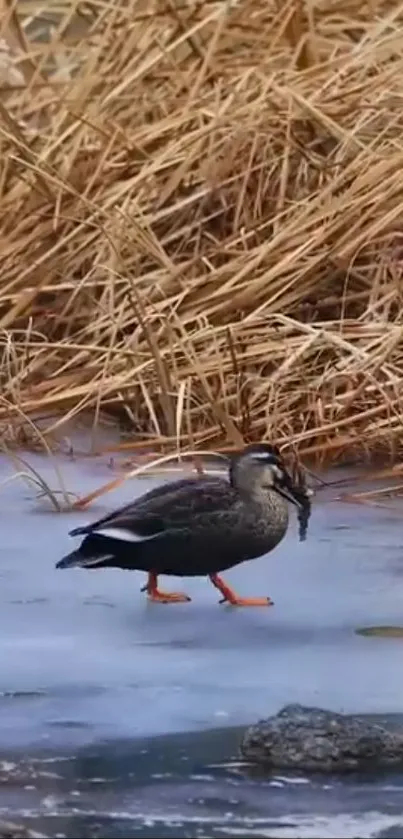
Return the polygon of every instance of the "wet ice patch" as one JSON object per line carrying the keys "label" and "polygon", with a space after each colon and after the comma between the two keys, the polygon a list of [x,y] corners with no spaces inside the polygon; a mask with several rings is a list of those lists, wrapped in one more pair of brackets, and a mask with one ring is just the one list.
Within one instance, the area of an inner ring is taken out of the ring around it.
{"label": "wet ice patch", "polygon": [[308,785],[312,782],[308,778],[301,776],[302,777],[296,776],[279,776],[275,775],[275,780],[283,782],[286,786],[287,784],[302,785]]}
{"label": "wet ice patch", "polygon": [[250,762],[242,760],[234,760],[230,761],[225,761],[217,763],[208,763],[206,768],[213,769],[226,769],[230,771],[233,770],[237,770],[242,769],[249,766],[253,766],[254,765]]}
{"label": "wet ice patch", "polygon": [[[398,829],[403,826],[403,816],[399,817],[391,816],[377,812],[370,812],[363,814],[342,814],[326,817],[319,816],[307,817],[299,816],[278,818],[270,825],[259,825],[248,822],[247,831],[249,837],[257,837],[279,839],[358,839],[374,839],[382,832],[393,828]],[[224,835],[231,836],[245,836],[245,826],[226,825],[216,829]]]}
{"label": "wet ice patch", "polygon": [[9,773],[13,771],[17,768],[17,764],[15,762],[7,761],[6,762],[5,760],[0,762],[0,771]]}
{"label": "wet ice patch", "polygon": [[[358,839],[375,839],[380,833],[393,828],[397,830],[403,826],[403,817],[393,817],[375,811],[364,814],[341,814],[327,817],[321,816],[306,817],[298,815],[269,820],[262,818],[234,818],[233,813],[227,813],[221,817],[210,816],[202,817],[198,816],[149,814],[139,815],[124,811],[115,811],[104,813],[76,808],[72,808],[75,815],[82,816],[108,817],[117,821],[129,821],[133,824],[164,826],[168,828],[183,828],[192,825],[197,825],[199,835],[202,835],[203,828],[209,830],[213,829],[218,834],[225,836],[245,836],[266,839]],[[56,807],[52,812],[51,804],[55,804],[49,797],[47,804],[52,816],[60,813]]]}
{"label": "wet ice patch", "polygon": [[48,695],[47,691],[37,689],[39,690],[32,690],[0,691],[0,699],[33,699],[43,697]]}
{"label": "wet ice patch", "polygon": [[215,778],[211,775],[205,774],[198,773],[200,774],[192,774],[189,776],[192,781],[210,782],[214,782]]}
{"label": "wet ice patch", "polygon": [[[61,800],[57,795],[49,795],[42,799],[40,811],[26,808],[17,812],[20,818],[39,818],[45,814],[50,817],[70,816],[101,819],[130,822],[134,829],[150,826],[162,826],[168,829],[183,828],[191,830],[197,827],[197,835],[201,837],[211,835],[212,830],[216,836],[251,837],[266,839],[339,839],[374,839],[384,832],[392,829],[400,831],[403,826],[403,816],[392,816],[375,811],[359,814],[346,813],[328,816],[306,816],[298,814],[269,819],[262,817],[258,818],[236,817],[233,812],[229,811],[221,815],[196,816],[177,813],[135,813],[125,810],[106,810],[87,808],[60,806]],[[9,809],[0,807],[0,814],[7,814],[8,819],[13,815]]]}

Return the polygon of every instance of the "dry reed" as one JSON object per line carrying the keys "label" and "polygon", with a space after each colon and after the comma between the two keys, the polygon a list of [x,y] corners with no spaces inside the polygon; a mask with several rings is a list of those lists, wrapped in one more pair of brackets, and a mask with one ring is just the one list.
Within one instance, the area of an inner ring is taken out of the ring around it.
{"label": "dry reed", "polygon": [[46,43],[40,36],[40,10],[35,1],[18,3],[19,20],[11,0],[3,1],[1,36],[10,48],[14,74],[11,81],[3,69],[0,104],[0,377],[1,385],[0,418],[4,431],[27,428],[26,417],[53,415],[46,428],[47,439],[68,419],[91,410],[95,423],[105,412],[126,418],[133,443],[207,449],[264,437],[328,460],[353,452],[399,454],[403,404],[403,238],[403,5],[391,2],[242,0],[236,3],[187,0],[99,0],[89,3],[46,2],[46,14],[57,12]]}

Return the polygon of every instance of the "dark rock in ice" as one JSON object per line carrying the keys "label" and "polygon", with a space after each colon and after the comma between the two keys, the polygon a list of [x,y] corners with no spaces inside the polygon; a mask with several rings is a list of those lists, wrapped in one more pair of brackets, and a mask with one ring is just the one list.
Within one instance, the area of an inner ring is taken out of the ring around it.
{"label": "dark rock in ice", "polygon": [[246,730],[241,743],[241,754],[246,760],[267,768],[277,768],[310,771],[333,772],[343,772],[361,769],[373,769],[403,765],[403,730],[386,728],[358,715],[345,715],[317,708],[294,704],[286,706],[276,715],[261,721]]}

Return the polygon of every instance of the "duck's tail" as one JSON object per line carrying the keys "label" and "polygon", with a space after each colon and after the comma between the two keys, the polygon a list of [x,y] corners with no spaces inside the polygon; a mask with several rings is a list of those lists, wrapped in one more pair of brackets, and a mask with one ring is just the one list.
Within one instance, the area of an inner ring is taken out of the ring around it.
{"label": "duck's tail", "polygon": [[113,558],[112,554],[103,553],[86,556],[80,548],[65,556],[56,563],[56,569],[63,569],[75,567],[89,568],[101,566],[108,564]]}
{"label": "duck's tail", "polygon": [[63,569],[81,565],[82,558],[79,550],[75,550],[62,558],[56,564],[56,569]]}

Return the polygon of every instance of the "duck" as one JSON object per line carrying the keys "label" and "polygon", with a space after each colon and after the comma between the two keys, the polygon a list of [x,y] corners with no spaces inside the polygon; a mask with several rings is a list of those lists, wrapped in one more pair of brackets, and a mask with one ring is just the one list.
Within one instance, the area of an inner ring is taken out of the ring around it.
{"label": "duck", "polygon": [[164,603],[188,602],[191,598],[186,593],[162,591],[158,584],[159,576],[188,577],[206,576],[222,596],[219,602],[237,606],[263,606],[274,605],[270,597],[240,597],[222,578],[221,573],[241,563],[256,559],[272,551],[283,540],[289,525],[289,504],[297,508],[301,540],[305,539],[310,514],[312,490],[308,489],[300,473],[298,481],[291,477],[278,448],[267,443],[252,443],[231,457],[227,477],[212,476],[190,477],[169,482],[152,489],[133,501],[90,524],[74,528],[68,535],[83,537],[80,546],[57,562],[56,569],[79,567],[85,569],[116,568],[141,571],[147,574],[147,583],[141,590],[146,591],[149,601]]}

